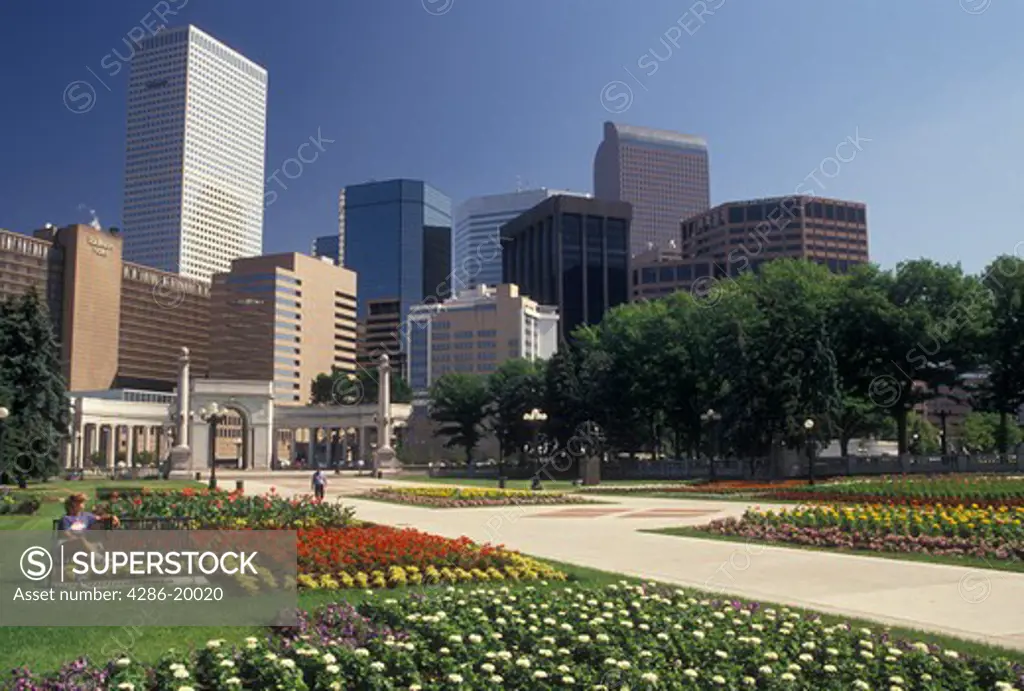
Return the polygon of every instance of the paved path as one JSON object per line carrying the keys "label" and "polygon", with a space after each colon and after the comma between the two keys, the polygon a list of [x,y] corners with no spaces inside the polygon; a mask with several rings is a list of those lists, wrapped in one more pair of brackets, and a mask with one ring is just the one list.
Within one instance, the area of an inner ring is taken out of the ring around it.
{"label": "paved path", "polygon": [[[747,544],[647,534],[639,531],[654,528],[702,524],[714,519],[742,513],[746,507],[742,502],[637,498],[608,498],[609,504],[591,507],[593,512],[580,512],[581,506],[504,507],[437,510],[360,500],[347,497],[343,500],[356,508],[358,517],[372,522],[416,528],[450,537],[467,536],[477,541],[496,542],[532,555],[593,568],[736,595],[961,637],[1024,650],[1024,574]],[[329,496],[343,496],[390,482],[368,479],[346,478],[330,482]],[[274,478],[277,490],[284,494],[309,492],[308,477]],[[270,480],[246,480],[249,491],[268,491]],[[675,510],[659,516],[658,510]]]}

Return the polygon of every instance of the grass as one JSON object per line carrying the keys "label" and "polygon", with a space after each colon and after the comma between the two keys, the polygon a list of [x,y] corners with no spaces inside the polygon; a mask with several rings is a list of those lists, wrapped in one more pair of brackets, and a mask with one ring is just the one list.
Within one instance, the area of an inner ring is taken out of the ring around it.
{"label": "grass", "polygon": [[[239,643],[249,636],[262,636],[266,630],[261,627],[100,627],[12,627],[0,628],[0,671],[26,666],[35,671],[54,671],[63,664],[84,655],[96,660],[105,660],[123,653],[139,661],[154,662],[170,648],[182,650],[202,646],[210,639],[223,639],[232,643]],[[363,590],[354,589],[338,591],[302,591],[299,596],[299,608],[309,610],[333,602],[345,602],[356,605],[375,595]],[[624,576],[551,561],[545,561],[566,573],[571,582],[592,585],[605,585],[623,580]],[[418,586],[386,591],[389,595],[439,592],[449,586]],[[459,588],[476,588],[481,583],[455,586]],[[547,587],[562,587],[560,583]],[[514,587],[528,587],[529,583]]]}
{"label": "grass", "polygon": [[[142,627],[131,629],[124,627],[52,627],[48,628],[0,628],[0,669],[28,666],[35,671],[53,670],[83,654],[99,660],[124,652],[134,659],[146,662],[154,662],[170,648],[183,649],[200,647],[213,638],[223,639],[231,643],[240,643],[248,636],[262,636],[266,630],[260,627]],[[887,631],[892,637],[934,644],[974,656],[1002,657],[1024,665],[1024,651],[1008,649],[909,628],[884,626],[876,622],[826,614],[790,607],[805,617],[818,616],[828,624],[846,623],[855,627],[866,627],[876,631]],[[299,599],[300,607],[307,610],[333,602],[345,602],[356,605],[383,592],[390,597],[443,591],[450,586],[419,586],[371,593],[360,590],[302,592]],[[567,573],[570,585],[603,586],[624,581],[637,584],[641,579],[549,560],[543,561]],[[723,599],[749,601],[749,599],[676,587],[699,599]],[[786,605],[761,601],[762,606],[780,609]],[[478,588],[483,584],[465,584],[454,587],[461,589]],[[567,584],[551,583],[546,588],[561,588]],[[513,586],[522,589],[530,584]]]}
{"label": "grass", "polygon": [[751,538],[732,535],[725,535],[704,531],[700,527],[687,526],[682,527],[644,530],[643,532],[689,538],[744,543],[748,544],[752,542],[769,546],[791,549],[799,549],[820,552],[829,552],[859,556],[957,566],[968,568],[1024,573],[1024,562],[1011,561],[988,560],[969,557],[962,557],[916,553],[904,553],[824,547],[819,547],[782,542],[752,540]]}

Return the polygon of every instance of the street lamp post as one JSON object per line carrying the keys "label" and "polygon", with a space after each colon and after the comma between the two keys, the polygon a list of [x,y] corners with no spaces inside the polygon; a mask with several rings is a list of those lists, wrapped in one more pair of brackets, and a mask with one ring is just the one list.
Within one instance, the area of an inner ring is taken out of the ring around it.
{"label": "street lamp post", "polygon": [[941,425],[941,449],[943,457],[947,457],[948,453],[947,420],[948,415],[950,414],[948,410],[943,409],[938,412]]}
{"label": "street lamp post", "polygon": [[540,489],[540,482],[539,478],[541,458],[540,457],[539,438],[540,428],[548,417],[546,413],[538,408],[535,408],[523,415],[523,419],[531,429],[531,445],[535,457],[536,471],[531,483],[531,489]]}
{"label": "street lamp post", "polygon": [[808,482],[812,487],[815,483],[814,474],[815,457],[814,459],[814,442],[812,438],[812,434],[815,424],[813,419],[808,418],[804,421],[803,425],[806,433],[805,438],[805,443],[807,447],[808,461]]}
{"label": "street lamp post", "polygon": [[[6,420],[10,415],[10,411],[7,407],[0,406],[0,459],[3,459],[4,446],[6,431]],[[8,480],[6,466],[4,466],[1,475],[4,476],[3,480]]]}
{"label": "street lamp post", "polygon": [[216,445],[218,424],[226,418],[228,410],[221,408],[216,402],[212,402],[209,408],[202,408],[199,412],[200,419],[209,424],[209,456],[210,470],[209,489],[217,489],[216,466]]}
{"label": "street lamp post", "polygon": [[704,413],[700,415],[703,424],[708,427],[711,440],[711,456],[709,460],[709,479],[713,484],[717,479],[716,462],[719,451],[718,424],[721,419],[721,414],[713,409],[709,409]]}

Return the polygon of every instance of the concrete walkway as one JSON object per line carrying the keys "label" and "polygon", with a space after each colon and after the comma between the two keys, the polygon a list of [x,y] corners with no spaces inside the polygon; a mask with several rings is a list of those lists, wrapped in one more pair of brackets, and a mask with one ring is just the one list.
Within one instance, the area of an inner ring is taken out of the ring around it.
{"label": "concrete walkway", "polygon": [[[665,527],[703,524],[715,519],[741,515],[747,506],[741,502],[636,498],[601,498],[610,503],[597,506],[549,506],[436,510],[360,500],[345,496],[387,483],[410,487],[411,483],[351,478],[329,481],[328,497],[343,497],[346,504],[355,507],[358,518],[377,523],[412,527],[450,537],[467,536],[476,541],[499,543],[528,554],[587,567],[831,613],[946,634],[1024,651],[1024,574],[748,544],[647,534],[639,531]],[[308,476],[274,478],[277,491],[287,495],[310,492]],[[246,480],[248,492],[269,491],[271,480]]]}

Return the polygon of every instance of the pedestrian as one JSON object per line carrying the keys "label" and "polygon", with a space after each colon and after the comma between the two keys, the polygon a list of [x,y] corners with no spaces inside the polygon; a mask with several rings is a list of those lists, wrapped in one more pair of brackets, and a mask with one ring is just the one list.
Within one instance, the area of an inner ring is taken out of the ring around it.
{"label": "pedestrian", "polygon": [[318,468],[312,477],[312,487],[317,500],[323,500],[325,496],[326,478],[322,471]]}
{"label": "pedestrian", "polygon": [[359,459],[357,463],[358,471],[358,475],[362,477],[364,466],[364,461],[363,459]]}

